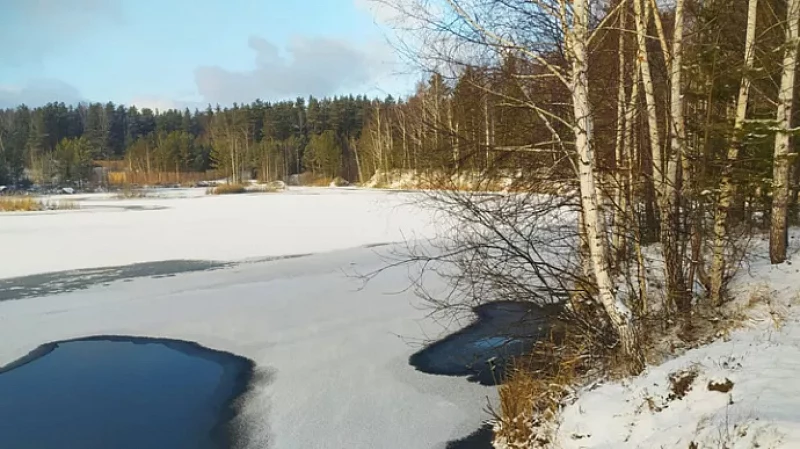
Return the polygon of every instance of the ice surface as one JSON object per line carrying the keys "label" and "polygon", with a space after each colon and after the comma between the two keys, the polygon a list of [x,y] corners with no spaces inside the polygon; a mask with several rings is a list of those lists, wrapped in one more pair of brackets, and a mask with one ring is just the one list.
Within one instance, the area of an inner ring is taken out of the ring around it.
{"label": "ice surface", "polygon": [[[0,366],[5,365],[45,342],[103,334],[159,337],[195,341],[203,345],[249,357],[257,363],[258,375],[272,380],[256,384],[244,402],[242,429],[251,447],[284,449],[301,448],[443,448],[446,441],[466,436],[480,426],[487,397],[494,397],[494,389],[466,382],[463,378],[426,375],[408,365],[408,357],[420,347],[411,343],[441,335],[442,329],[430,320],[408,288],[407,269],[393,268],[365,286],[348,274],[373,270],[384,265],[379,253],[392,247],[366,248],[362,246],[429,234],[429,213],[407,205],[413,194],[321,189],[303,189],[277,194],[116,201],[105,197],[83,199],[80,212],[0,216],[0,245],[4,254],[0,277],[161,260],[259,258],[284,254],[320,253],[298,258],[240,264],[220,270],[191,272],[163,278],[140,278],[58,295],[0,302]],[[94,205],[121,204],[165,205],[163,210],[92,209]]]}
{"label": "ice surface", "polygon": [[362,191],[351,189],[294,189],[283,193],[205,196],[203,189],[163,190],[153,194],[169,198],[148,198],[129,200],[113,200],[106,194],[62,197],[69,200],[77,200],[81,210],[26,214],[3,214],[0,218],[0,247],[4,256],[0,268],[0,279],[45,272],[123,265],[141,262],[182,259],[209,260],[236,260],[246,258],[322,252],[371,244],[401,241],[408,237],[431,235],[430,214],[412,205],[416,201],[414,193]]}

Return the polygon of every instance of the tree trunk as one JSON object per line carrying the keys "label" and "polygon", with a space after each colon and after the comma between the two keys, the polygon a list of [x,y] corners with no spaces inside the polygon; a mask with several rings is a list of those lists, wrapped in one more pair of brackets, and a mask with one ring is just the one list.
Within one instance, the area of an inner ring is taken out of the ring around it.
{"label": "tree trunk", "polygon": [[670,143],[670,152],[667,158],[667,166],[666,175],[663,181],[661,206],[662,218],[662,249],[664,254],[668,294],[681,312],[688,312],[691,305],[691,291],[687,288],[681,246],[680,196],[678,174],[679,162],[685,155],[685,128],[683,108],[682,74],[683,12],[684,0],[677,0],[676,4],[672,54],[669,70],[670,86],[670,123],[672,127]]}
{"label": "tree trunk", "polygon": [[485,145],[485,168],[488,170],[490,166],[491,136],[490,125],[489,109],[488,100],[488,93],[484,92],[483,97],[484,123]]}
{"label": "tree trunk", "polygon": [[353,150],[354,155],[356,164],[358,180],[359,184],[363,184],[363,178],[360,160],[358,152],[357,143],[356,145],[355,139],[351,139],[350,144]]}
{"label": "tree trunk", "polygon": [[598,199],[598,191],[595,181],[595,162],[593,150],[593,122],[589,102],[587,47],[589,14],[588,0],[575,0],[573,4],[574,10],[573,32],[568,35],[568,48],[572,61],[571,85],[574,114],[574,122],[575,144],[578,154],[581,206],[593,270],[597,284],[599,299],[617,334],[624,354],[630,359],[632,372],[642,369],[640,348],[638,346],[632,313],[620,298],[616,297],[616,288],[610,274],[608,260],[607,241],[604,218]]}
{"label": "tree trunk", "polygon": [[408,136],[407,138],[408,131],[407,126],[406,115],[401,109],[401,118],[400,123],[402,135],[402,142],[404,157],[404,166],[403,168],[407,170],[411,168],[411,163],[409,155],[408,144]]}
{"label": "tree trunk", "polygon": [[[375,135],[375,142],[374,146],[376,151],[377,162],[375,165],[377,171],[383,170],[383,140],[381,119],[380,108],[376,102],[375,116],[377,129]],[[382,176],[389,176],[388,172],[384,172]]]}
{"label": "tree trunk", "polygon": [[151,167],[150,152],[149,144],[145,144],[146,156],[146,164],[147,174],[146,179],[147,177],[147,183],[151,182],[149,180],[151,171]]}
{"label": "tree trunk", "polygon": [[800,15],[800,0],[788,0],[785,39],[786,47],[783,62],[780,90],[778,96],[778,102],[776,122],[777,130],[774,147],[773,186],[770,239],[770,259],[773,264],[779,264],[786,260],[788,232],[788,213],[790,158],[790,139],[792,108],[795,80],[795,74],[798,52],[798,31]]}
{"label": "tree trunk", "polygon": [[741,81],[737,102],[733,136],[727,155],[727,159],[723,168],[720,189],[720,195],[715,213],[713,254],[710,275],[710,298],[713,305],[719,306],[722,302],[725,274],[725,243],[728,236],[728,219],[729,209],[736,192],[736,187],[732,180],[733,167],[739,155],[742,129],[746,118],[750,86],[751,82],[749,73],[753,65],[758,0],[749,0],[748,7],[748,16],[744,57],[744,74]]}
{"label": "tree trunk", "polygon": [[625,146],[626,142],[626,132],[628,128],[627,121],[625,78],[626,80],[625,53],[626,11],[619,11],[618,63],[617,108],[615,147],[615,176],[616,180],[614,200],[613,225],[613,242],[612,246],[615,252],[615,267],[619,271],[626,253],[624,249],[625,241],[623,237],[627,219],[625,200],[626,200],[625,188],[626,182],[626,175],[623,171],[623,162],[626,150],[630,152],[630,148]]}
{"label": "tree trunk", "polygon": [[648,132],[652,156],[652,177],[657,196],[662,196],[664,183],[660,133],[653,84],[650,68],[649,57],[647,46],[647,25],[650,17],[644,13],[641,0],[633,0],[636,26],[637,48],[637,56],[640,61],[640,71],[642,84],[644,89],[648,123]]}

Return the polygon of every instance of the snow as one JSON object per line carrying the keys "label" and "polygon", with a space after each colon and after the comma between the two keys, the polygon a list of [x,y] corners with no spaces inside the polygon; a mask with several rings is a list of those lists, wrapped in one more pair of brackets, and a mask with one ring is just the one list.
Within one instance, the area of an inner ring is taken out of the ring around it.
{"label": "snow", "polygon": [[[218,196],[205,196],[203,189],[164,190],[154,194],[168,197],[119,200],[108,194],[72,196],[68,199],[79,201],[80,210],[41,214],[3,214],[0,218],[0,246],[5,254],[14,255],[13,263],[0,264],[0,279],[46,272],[121,265],[158,260],[190,259],[227,261],[247,258],[323,252],[365,245],[402,241],[406,238],[431,236],[430,215],[409,205],[415,201],[412,193],[359,191],[354,189],[312,189],[294,188],[287,192]],[[153,210],[129,210],[137,206]]]}
{"label": "snow", "polygon": [[[583,390],[575,403],[568,405],[561,416],[556,447],[567,449],[687,448],[694,442],[697,448],[800,448],[800,383],[796,380],[800,367],[800,316],[795,310],[799,304],[800,271],[796,268],[800,258],[796,254],[788,265],[771,266],[767,260],[756,260],[748,271],[741,271],[732,290],[737,299],[728,309],[737,309],[744,318],[744,326],[708,345],[689,351],[661,365],[649,367],[642,375],[625,381],[594,385]],[[698,374],[684,398],[670,398],[672,391],[670,376],[691,371]],[[734,384],[728,393],[709,390],[709,383],[723,384],[728,379]],[[756,254],[766,255],[764,242],[755,248]]]}
{"label": "snow", "polygon": [[[495,398],[495,389],[469,383],[463,378],[426,375],[408,365],[408,357],[419,348],[411,343],[440,336],[443,329],[426,317],[427,312],[408,289],[408,271],[402,267],[390,269],[364,287],[351,273],[372,271],[384,265],[380,252],[392,250],[392,246],[367,248],[362,245],[394,241],[428,232],[430,214],[408,204],[413,195],[336,189],[292,189],[286,193],[208,197],[190,194],[164,199],[113,200],[107,195],[85,196],[80,212],[0,216],[0,246],[12,257],[0,266],[0,277],[167,259],[233,259],[284,254],[319,253],[299,258],[241,263],[227,269],[186,273],[164,278],[140,278],[53,296],[0,302],[0,367],[44,343],[64,339],[107,334],[183,339],[248,357],[257,364],[257,382],[245,398],[242,417],[249,448],[292,448],[341,447],[404,449],[443,448],[446,441],[462,438],[480,426],[487,397]],[[117,209],[119,205],[160,205],[167,209],[142,211]]]}

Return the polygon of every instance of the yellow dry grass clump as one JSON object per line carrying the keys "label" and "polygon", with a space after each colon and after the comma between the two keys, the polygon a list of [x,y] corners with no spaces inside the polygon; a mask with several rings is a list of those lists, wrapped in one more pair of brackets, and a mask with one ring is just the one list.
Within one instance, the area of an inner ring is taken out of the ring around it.
{"label": "yellow dry grass clump", "polygon": [[226,175],[222,171],[212,170],[205,172],[143,172],[116,170],[108,171],[107,177],[108,185],[118,187],[132,184],[137,185],[169,185],[178,184],[182,186],[189,187],[196,185],[198,182],[209,181],[222,178]]}
{"label": "yellow dry grass clump", "polygon": [[207,193],[211,195],[224,195],[231,194],[254,193],[269,193],[278,191],[279,188],[271,184],[254,184],[250,185],[240,184],[222,184],[215,187],[208,189]]}
{"label": "yellow dry grass clump", "polygon": [[51,210],[61,210],[78,209],[77,203],[70,201],[45,201],[32,197],[0,197],[0,212],[42,211]]}
{"label": "yellow dry grass clump", "polygon": [[303,185],[315,187],[328,187],[334,179],[326,177],[315,177],[310,179]]}
{"label": "yellow dry grass clump", "polygon": [[511,368],[504,381],[498,388],[500,410],[495,413],[494,440],[498,447],[528,449],[550,447],[555,436],[556,422],[565,399],[570,393],[576,381],[581,357],[570,358],[560,355],[557,347],[548,342],[535,349],[530,358],[518,359]]}
{"label": "yellow dry grass clump", "polygon": [[221,184],[208,190],[208,194],[216,195],[239,194],[247,192],[247,188],[241,184]]}

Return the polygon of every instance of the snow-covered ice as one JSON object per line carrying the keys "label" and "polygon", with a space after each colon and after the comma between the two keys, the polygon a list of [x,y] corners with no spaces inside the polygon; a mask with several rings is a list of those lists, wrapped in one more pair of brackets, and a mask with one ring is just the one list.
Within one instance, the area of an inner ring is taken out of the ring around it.
{"label": "snow-covered ice", "polygon": [[[428,319],[408,287],[406,268],[390,269],[365,287],[347,273],[371,271],[384,265],[378,252],[389,249],[364,246],[430,234],[430,213],[408,205],[414,198],[408,194],[310,189],[272,195],[125,200],[88,197],[81,211],[52,214],[3,215],[0,219],[0,247],[6,257],[0,268],[0,278],[71,269],[175,259],[215,259],[232,260],[289,254],[318,253],[298,258],[237,264],[220,270],[190,272],[163,278],[140,278],[58,295],[0,302],[0,367],[46,342],[95,335],[121,335],[161,337],[191,341],[251,358],[257,364],[258,380],[244,401],[243,414],[252,448],[444,448],[445,442],[465,436],[480,426],[487,397],[494,397],[494,389],[468,383],[463,378],[426,375],[408,366],[408,357],[419,348],[409,343],[440,335],[442,329]],[[165,206],[158,210],[95,209],[89,206],[121,203]]]}
{"label": "snow-covered ice", "polygon": [[[107,194],[77,196],[81,209],[51,213],[3,214],[0,218],[0,247],[7,258],[0,266],[0,279],[45,272],[122,265],[140,262],[182,259],[213,260],[237,260],[246,258],[322,252],[371,244],[394,242],[432,235],[430,214],[413,206],[414,194],[397,192],[380,192],[349,189],[294,189],[284,193],[217,196],[204,196],[204,189],[162,190],[156,194],[169,197],[113,201]],[[75,200],[75,195],[58,199]],[[131,210],[138,208],[154,210]]]}

